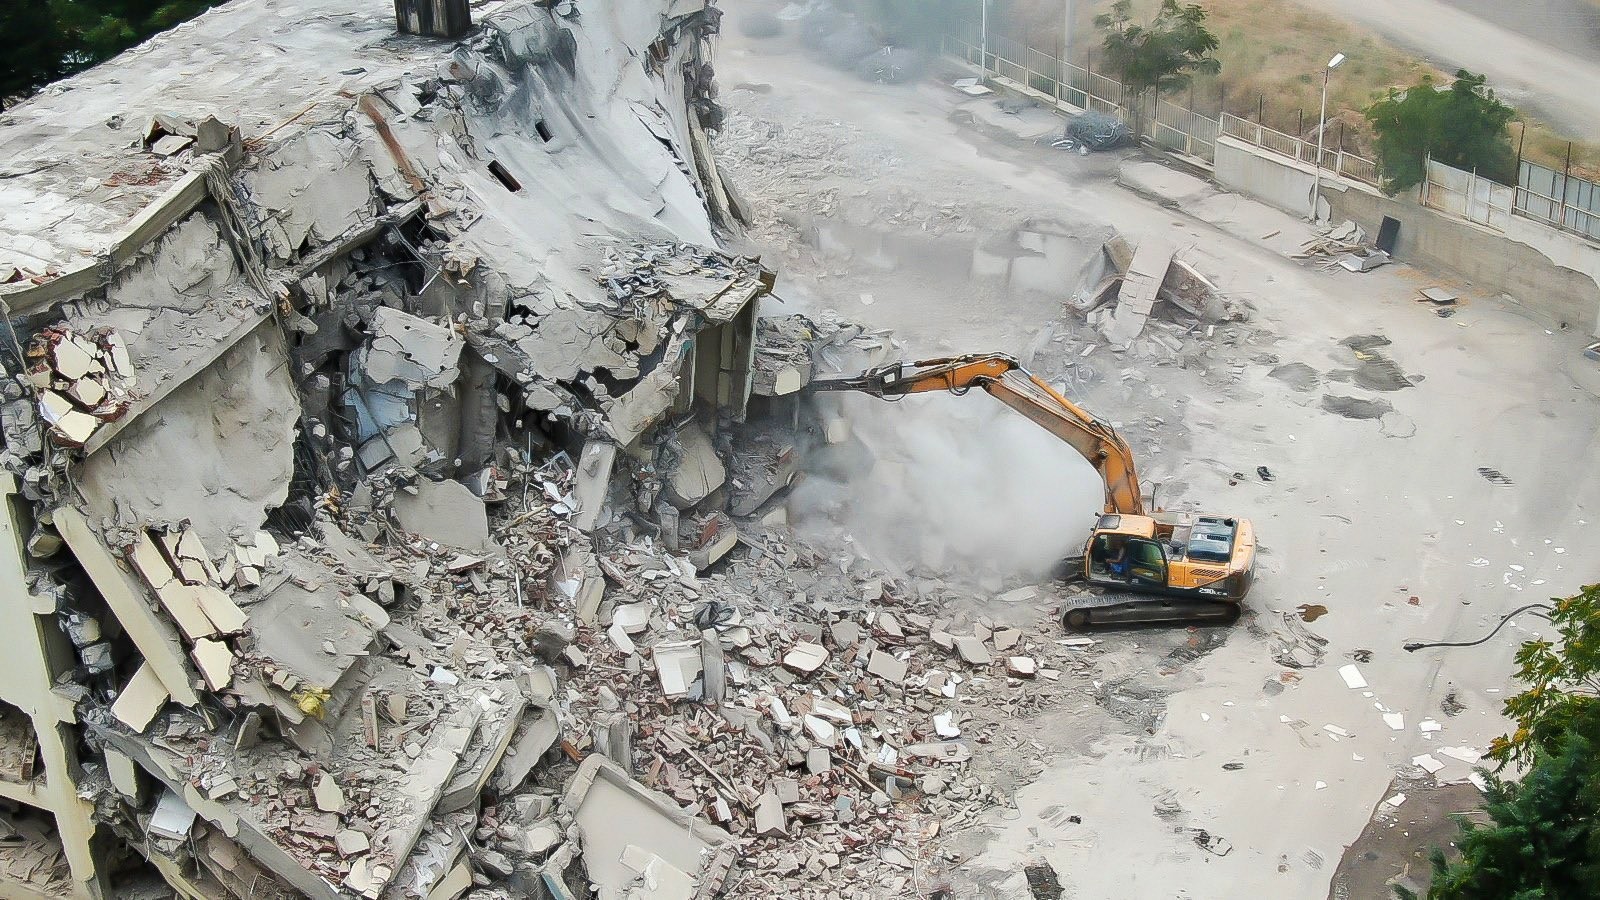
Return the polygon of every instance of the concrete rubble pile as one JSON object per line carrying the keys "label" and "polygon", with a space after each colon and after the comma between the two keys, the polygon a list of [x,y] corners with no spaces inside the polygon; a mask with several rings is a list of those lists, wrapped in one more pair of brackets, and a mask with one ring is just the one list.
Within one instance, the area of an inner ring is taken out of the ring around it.
{"label": "concrete rubble pile", "polygon": [[1296,259],[1323,259],[1322,268],[1327,269],[1338,266],[1352,272],[1362,273],[1386,264],[1391,258],[1389,253],[1369,243],[1365,231],[1356,223],[1347,220],[1337,225],[1329,225],[1321,228],[1323,235],[1303,244],[1300,252],[1290,255]]}
{"label": "concrete rubble pile", "polygon": [[[1177,249],[1154,235],[1135,245],[1120,234],[1105,242],[1101,253],[1092,259],[1082,278],[1083,287],[1073,298],[1072,307],[1116,349],[1128,349],[1144,343],[1145,356],[1166,357],[1176,354],[1183,343],[1172,334],[1244,318],[1244,310],[1187,261],[1177,258]],[[1163,311],[1170,323],[1181,327],[1160,334],[1144,330],[1157,310]]]}
{"label": "concrete rubble pile", "polygon": [[[774,273],[719,248],[738,223],[704,135],[718,120],[707,60],[719,13],[700,3],[660,0],[592,22],[540,3],[494,2],[460,43],[393,37],[383,9],[337,0],[324,19],[293,21],[271,3],[235,3],[77,79],[71,102],[91,111],[132,84],[146,136],[129,144],[71,118],[50,94],[8,113],[40,154],[71,153],[135,186],[113,198],[44,164],[12,181],[28,214],[61,205],[73,231],[29,230],[5,296],[10,317],[4,382],[0,571],[17,579],[2,628],[25,637],[0,681],[0,764],[0,823],[21,837],[0,845],[0,895],[370,898],[880,896],[943,864],[926,846],[940,830],[969,822],[998,795],[970,762],[1009,708],[1061,674],[1040,636],[944,612],[957,590],[845,551],[812,548],[789,529],[785,497],[809,448],[849,440],[838,409],[802,401],[810,379],[881,363],[897,351],[891,337],[831,317],[757,319]],[[230,88],[183,79],[160,61],[218,41],[250,46],[290,47]],[[236,110],[238,125],[203,114],[214,106]]]}

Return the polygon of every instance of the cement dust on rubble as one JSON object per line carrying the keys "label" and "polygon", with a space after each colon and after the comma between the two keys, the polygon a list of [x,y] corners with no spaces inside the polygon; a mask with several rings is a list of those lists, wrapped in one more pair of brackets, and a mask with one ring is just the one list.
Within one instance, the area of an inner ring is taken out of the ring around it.
{"label": "cement dust on rubble", "polygon": [[[1569,594],[1595,574],[1565,551],[1580,542],[1600,492],[1587,464],[1596,442],[1594,380],[1575,366],[1580,340],[1497,298],[1473,296],[1448,320],[1412,302],[1418,284],[1461,282],[1396,265],[1359,275],[1311,270],[1285,257],[1317,235],[1303,222],[1137,156],[1060,154],[1038,140],[1061,126],[1049,113],[963,97],[934,80],[903,86],[868,84],[816,62],[788,36],[755,42],[733,29],[722,35],[718,69],[729,89],[718,160],[754,209],[750,241],[781,272],[778,293],[801,310],[829,308],[897,334],[918,355],[997,350],[1023,356],[1033,370],[1113,422],[1129,441],[1162,506],[1251,517],[1262,540],[1257,582],[1240,623],[1227,631],[1163,629],[1093,635],[1098,643],[1078,649],[1008,755],[1042,771],[976,825],[947,826],[939,840],[952,859],[956,897],[1029,898],[1026,867],[1048,862],[1069,897],[1341,897],[1373,876],[1336,871],[1344,849],[1370,824],[1379,830],[1413,817],[1386,800],[1395,777],[1461,783],[1475,752],[1505,728],[1498,715],[1517,643],[1538,629],[1521,619],[1473,653],[1401,652],[1404,639],[1477,634],[1528,597]],[[1110,234],[1163,236],[1249,315],[1247,321],[1170,335],[1175,345],[1114,354],[1063,308],[1082,267]],[[939,455],[923,446],[950,427],[904,427],[905,408],[869,400],[851,416],[854,430],[879,429],[875,456],[901,463]],[[889,509],[944,510],[947,480],[890,488],[868,478],[822,489],[818,512],[837,501],[839,522],[876,509],[859,498],[907,490]],[[845,529],[855,539],[910,566],[912,581],[935,554],[887,546],[884,530]],[[1008,456],[1012,439],[989,427],[948,439],[960,452]],[[1038,281],[992,261],[1025,255],[1045,273]],[[1046,602],[1033,603],[1036,633],[1061,635]],[[927,406],[985,407],[989,398],[934,396]],[[1005,518],[1007,500],[950,514]],[[1004,247],[1043,247],[1048,234],[1057,254],[1005,254]],[[729,2],[730,19],[774,4]],[[1432,776],[1410,761],[1428,753],[1444,767]],[[1061,594],[1054,581],[1033,579],[1041,601]],[[887,534],[916,534],[928,524],[898,521]],[[1477,468],[1500,470],[1514,485],[1492,484]],[[1299,607],[1329,611],[1302,622]]]}

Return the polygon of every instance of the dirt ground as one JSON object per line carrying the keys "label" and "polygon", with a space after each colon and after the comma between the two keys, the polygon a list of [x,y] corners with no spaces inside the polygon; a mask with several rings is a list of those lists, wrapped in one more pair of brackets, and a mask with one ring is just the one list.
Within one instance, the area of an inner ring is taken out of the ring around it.
{"label": "dirt ground", "polygon": [[[803,311],[831,308],[875,327],[892,328],[916,352],[1001,350],[1031,358],[1034,369],[1113,421],[1131,442],[1163,506],[1249,516],[1262,540],[1259,576],[1242,621],[1230,630],[1149,630],[1102,635],[1041,705],[1016,711],[1015,788],[1000,809],[939,839],[956,864],[953,897],[1033,897],[1023,868],[1048,862],[1068,897],[1322,897],[1397,776],[1422,776],[1414,757],[1441,763],[1440,781],[1464,780],[1472,753],[1505,729],[1499,712],[1517,643],[1537,633],[1540,620],[1520,620],[1474,650],[1403,652],[1405,640],[1480,634],[1503,613],[1531,599],[1571,593],[1595,576],[1578,556],[1600,485],[1584,463],[1596,454],[1599,374],[1580,357],[1583,335],[1451,278],[1395,264],[1360,276],[1287,259],[1311,233],[1305,223],[1134,155],[1062,153],[1039,141],[1061,125],[1043,110],[1004,111],[992,99],[971,100],[932,80],[899,87],[869,84],[815,62],[787,37],[757,42],[738,36],[738,16],[771,3],[731,0],[717,65],[729,122],[717,141],[719,161],[757,212],[749,240],[779,272],[778,294]],[[1076,268],[1110,233],[1167,235],[1189,260],[1250,312],[1248,321],[1186,336],[1180,353],[1144,358],[1098,346],[1064,308]],[[1007,509],[983,498],[1014,480],[996,470],[1027,453],[1003,433],[968,427],[972,445],[999,462],[957,481],[935,477],[906,489],[968,498],[933,520],[873,526],[945,537],[1006,526]],[[1040,600],[1005,612],[1047,634],[1062,586],[1042,578]],[[1095,513],[1093,471],[1070,460],[1044,471],[1089,489],[1079,514],[1085,528]],[[993,261],[1020,258],[1019,243],[1043,241],[1036,272],[1001,283]],[[1418,287],[1446,284],[1466,298],[1449,319],[1414,301]],[[950,436],[934,427],[900,429],[905,454]],[[918,407],[881,405],[866,416],[911,416]],[[1368,687],[1349,688],[1339,668],[1353,664]],[[987,398],[927,397],[925,403],[984,404]],[[1082,537],[1062,531],[1063,553]]]}
{"label": "dirt ground", "polygon": [[1483,822],[1479,790],[1469,784],[1434,785],[1412,779],[1411,783],[1391,785],[1387,797],[1403,792],[1407,798],[1399,809],[1380,802],[1371,820],[1356,841],[1347,847],[1330,886],[1328,900],[1393,897],[1391,884],[1399,883],[1421,895],[1430,879],[1432,848],[1444,848],[1449,856],[1454,856],[1454,840],[1459,836],[1458,816]]}

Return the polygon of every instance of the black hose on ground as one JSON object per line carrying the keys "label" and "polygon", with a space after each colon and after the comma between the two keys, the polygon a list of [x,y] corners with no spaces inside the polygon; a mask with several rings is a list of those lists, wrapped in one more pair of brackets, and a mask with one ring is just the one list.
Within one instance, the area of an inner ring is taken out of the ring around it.
{"label": "black hose on ground", "polygon": [[1526,605],[1506,614],[1499,623],[1486,635],[1478,640],[1467,642],[1447,642],[1443,641],[1427,642],[1414,642],[1403,645],[1403,649],[1409,652],[1431,647],[1469,647],[1479,645],[1488,641],[1515,616],[1529,610],[1540,608],[1553,611],[1554,607],[1549,603],[1537,602]]}

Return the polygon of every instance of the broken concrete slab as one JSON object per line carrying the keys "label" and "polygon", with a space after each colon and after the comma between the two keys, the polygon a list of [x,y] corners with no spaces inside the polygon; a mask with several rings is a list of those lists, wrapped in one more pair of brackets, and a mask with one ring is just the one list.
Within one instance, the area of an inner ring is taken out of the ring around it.
{"label": "broken concrete slab", "polygon": [[717,632],[712,629],[701,632],[701,654],[703,697],[707,703],[717,704],[723,701],[726,692],[727,670],[722,644]]}
{"label": "broken concrete slab", "polygon": [[696,423],[679,429],[669,447],[677,453],[676,464],[664,471],[664,488],[666,499],[680,510],[687,510],[697,505],[725,483],[726,468],[717,454],[709,434]]}
{"label": "broken concrete slab", "polygon": [[880,650],[875,650],[872,654],[867,667],[869,673],[895,684],[903,684],[907,674],[907,664],[896,658],[893,654]]}
{"label": "broken concrete slab", "polygon": [[313,797],[318,809],[324,812],[338,814],[344,812],[346,803],[344,793],[332,776],[327,773],[321,773],[314,782]]}
{"label": "broken concrete slab", "polygon": [[380,306],[373,314],[370,326],[370,341],[360,364],[368,380],[379,385],[399,380],[414,390],[424,387],[446,388],[455,382],[459,374],[457,366],[464,340],[452,329],[440,326],[400,310]]}
{"label": "broken concrete slab", "polygon": [[484,707],[494,706],[479,721],[477,738],[459,760],[455,771],[434,807],[434,815],[442,815],[465,809],[477,800],[506,757],[528,705],[527,697],[515,692],[509,698],[496,702],[481,694],[473,701]]}
{"label": "broken concrete slab", "polygon": [[831,755],[826,748],[816,747],[807,751],[805,759],[807,771],[811,774],[819,774],[831,770]]}
{"label": "broken concrete slab", "polygon": [[582,856],[591,882],[597,887],[599,900],[623,900],[635,873],[622,862],[628,846],[644,847],[673,867],[693,877],[703,889],[723,883],[732,854],[720,853],[732,845],[732,835],[684,812],[671,798],[643,787],[604,756],[589,755],[569,782],[561,806],[570,813],[583,833]]}
{"label": "broken concrete slab", "polygon": [[1157,294],[1166,277],[1175,249],[1171,243],[1156,235],[1146,235],[1139,243],[1123,281],[1116,306],[1099,327],[1107,340],[1114,345],[1127,345],[1141,334],[1157,298]]}
{"label": "broken concrete slab", "polygon": [[370,849],[370,840],[366,834],[352,829],[344,829],[335,836],[335,845],[340,855],[347,858],[366,852]]}
{"label": "broken concrete slab", "polygon": [[576,481],[572,492],[576,505],[571,520],[572,524],[581,531],[589,532],[596,526],[605,504],[617,453],[617,446],[604,440],[591,439],[585,443],[576,468]]}
{"label": "broken concrete slab", "polygon": [[620,627],[627,634],[631,636],[639,635],[648,629],[651,618],[655,611],[654,604],[644,602],[619,605],[612,611],[612,624]]}
{"label": "broken concrete slab", "polygon": [[147,828],[152,835],[169,840],[184,841],[189,839],[196,817],[196,811],[188,806],[181,796],[169,789],[162,793]]}
{"label": "broken concrete slab", "polygon": [[143,591],[132,573],[114,557],[80,512],[67,506],[52,512],[53,522],[109,607],[116,616],[149,666],[157,672],[163,685],[180,705],[194,707],[200,700],[192,686],[195,677],[181,652],[179,638],[173,626],[156,614],[143,596]]}
{"label": "broken concrete slab", "polygon": [[657,644],[651,651],[664,696],[670,699],[687,696],[691,685],[700,675],[702,663],[701,642],[697,639]]}
{"label": "broken concrete slab", "polygon": [[783,656],[783,665],[788,668],[800,674],[811,674],[821,667],[829,658],[829,651],[820,644],[807,642],[798,642]]}
{"label": "broken concrete slab", "polygon": [[961,636],[954,639],[955,648],[964,662],[976,666],[987,666],[993,661],[982,640],[974,636]]}
{"label": "broken concrete slab", "polygon": [[544,754],[555,746],[561,735],[560,722],[554,711],[547,708],[541,708],[531,715],[525,715],[492,777],[490,782],[500,795],[509,795],[523,785]]}
{"label": "broken concrete slab", "polygon": [[481,551],[491,546],[487,514],[483,500],[475,495],[464,485],[452,480],[434,481],[424,478],[417,481],[414,494],[402,490],[395,496],[394,511],[401,528],[443,545],[470,551]]}
{"label": "broken concrete slab", "polygon": [[111,708],[113,714],[124,724],[136,732],[142,733],[171,697],[150,663],[146,662],[141,664],[127,684],[123,687]]}
{"label": "broken concrete slab", "polygon": [[208,639],[202,639],[195,642],[191,655],[207,686],[213,692],[222,690],[231,684],[234,655],[224,642]]}
{"label": "broken concrete slab", "polygon": [[787,836],[787,823],[783,804],[779,796],[772,791],[762,795],[757,801],[755,811],[755,823],[756,833],[763,837]]}
{"label": "broken concrete slab", "polygon": [[[264,597],[251,606],[252,629],[258,654],[312,688],[331,689],[358,660],[369,655],[378,630],[342,601],[332,574],[319,565],[298,557],[284,556],[276,585],[263,588]],[[306,635],[316,635],[318,641],[307,641]]]}
{"label": "broken concrete slab", "polygon": [[1007,673],[1013,677],[1022,678],[1033,678],[1037,672],[1036,662],[1031,657],[1019,656],[1007,657],[1006,664]]}

